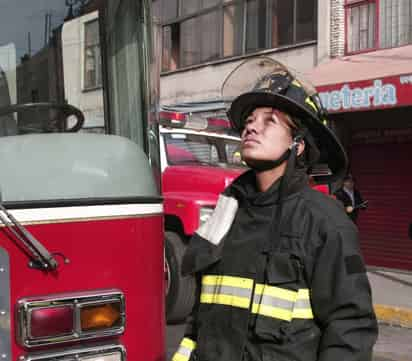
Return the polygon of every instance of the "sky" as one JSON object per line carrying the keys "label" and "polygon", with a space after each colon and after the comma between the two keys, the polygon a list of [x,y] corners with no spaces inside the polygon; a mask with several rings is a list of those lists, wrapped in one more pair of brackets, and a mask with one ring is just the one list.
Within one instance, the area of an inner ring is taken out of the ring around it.
{"label": "sky", "polygon": [[30,31],[32,55],[34,54],[44,46],[45,16],[47,13],[51,14],[52,29],[61,24],[67,13],[67,7],[64,0],[0,0],[0,56],[3,48],[3,53],[14,48],[16,53],[14,57],[18,62],[22,55],[28,52],[28,34]]}

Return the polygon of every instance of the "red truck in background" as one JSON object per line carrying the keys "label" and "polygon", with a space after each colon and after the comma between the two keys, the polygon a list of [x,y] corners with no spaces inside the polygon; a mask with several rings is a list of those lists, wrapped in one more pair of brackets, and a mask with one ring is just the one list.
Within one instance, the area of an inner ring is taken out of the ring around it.
{"label": "red truck in background", "polygon": [[[160,115],[160,150],[162,177],[162,191],[164,199],[165,233],[165,267],[166,289],[166,315],[169,323],[177,322],[183,320],[190,312],[194,302],[195,290],[195,281],[193,277],[181,275],[181,262],[185,249],[190,238],[201,224],[209,218],[217,202],[218,196],[234,179],[247,169],[240,157],[240,137],[231,130],[230,123],[226,116],[224,103],[217,101],[198,103],[190,103],[162,108]],[[310,179],[310,186],[324,193],[329,194],[330,185],[317,183],[317,178],[328,173],[320,166],[314,170]]]}

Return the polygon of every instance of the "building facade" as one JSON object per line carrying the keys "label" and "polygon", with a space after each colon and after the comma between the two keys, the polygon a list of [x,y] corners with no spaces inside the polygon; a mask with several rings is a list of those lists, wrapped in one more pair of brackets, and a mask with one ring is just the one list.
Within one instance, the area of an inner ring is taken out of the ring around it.
{"label": "building facade", "polygon": [[350,159],[350,169],[364,198],[369,201],[368,209],[360,213],[359,224],[362,246],[367,263],[372,266],[412,270],[412,192],[409,188],[412,183],[412,101],[412,0],[153,0],[154,15],[160,20],[162,31],[161,103],[167,105],[187,102],[220,99],[223,80],[240,62],[251,56],[266,55],[284,63],[299,73],[304,73],[319,90],[324,105],[329,111],[331,125],[336,131],[348,152]]}
{"label": "building facade", "polygon": [[261,54],[275,58],[298,71],[307,71],[329,56],[328,39],[324,38],[328,24],[323,23],[319,29],[317,18],[324,18],[329,6],[327,2],[318,4],[317,0],[171,0],[153,0],[154,16],[160,19],[162,26],[162,63],[161,86],[161,104],[168,104],[219,99],[223,80],[245,58]]}
{"label": "building facade", "polygon": [[412,2],[408,0],[337,0],[331,2],[331,53],[332,59],[319,65],[307,74],[319,91],[324,106],[328,109],[332,123],[348,151],[350,163],[350,169],[364,198],[370,202],[367,211],[361,211],[358,224],[364,253],[367,263],[373,266],[412,270],[412,194],[410,187],[412,180],[412,161],[410,155],[412,151]]}

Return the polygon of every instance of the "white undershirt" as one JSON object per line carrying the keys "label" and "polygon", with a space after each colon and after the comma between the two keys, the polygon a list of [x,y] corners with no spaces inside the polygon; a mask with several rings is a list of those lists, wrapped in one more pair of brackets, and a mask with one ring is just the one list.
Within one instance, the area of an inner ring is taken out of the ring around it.
{"label": "white undershirt", "polygon": [[350,197],[353,208],[355,205],[354,194],[353,190],[350,190],[344,187],[343,188],[343,189],[348,196]]}

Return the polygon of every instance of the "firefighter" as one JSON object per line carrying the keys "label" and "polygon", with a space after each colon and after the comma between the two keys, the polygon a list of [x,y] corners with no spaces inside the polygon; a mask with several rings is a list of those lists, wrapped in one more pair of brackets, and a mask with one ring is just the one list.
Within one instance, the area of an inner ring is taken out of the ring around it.
{"label": "firefighter", "polygon": [[[371,361],[373,346],[377,337],[377,324],[371,301],[371,291],[359,247],[356,228],[335,200],[311,188],[308,184],[308,167],[319,159],[327,164],[335,176],[342,176],[346,169],[346,156],[341,145],[330,130],[323,123],[325,114],[316,93],[310,91],[286,68],[278,64],[260,78],[253,88],[237,97],[232,103],[228,114],[234,127],[240,132],[242,158],[251,169],[240,176],[221,194],[213,215],[198,230],[192,239],[185,254],[182,267],[184,273],[195,275],[199,285],[197,302],[187,324],[185,335],[174,357],[173,361],[316,361]],[[248,74],[243,67],[241,73]]]}

